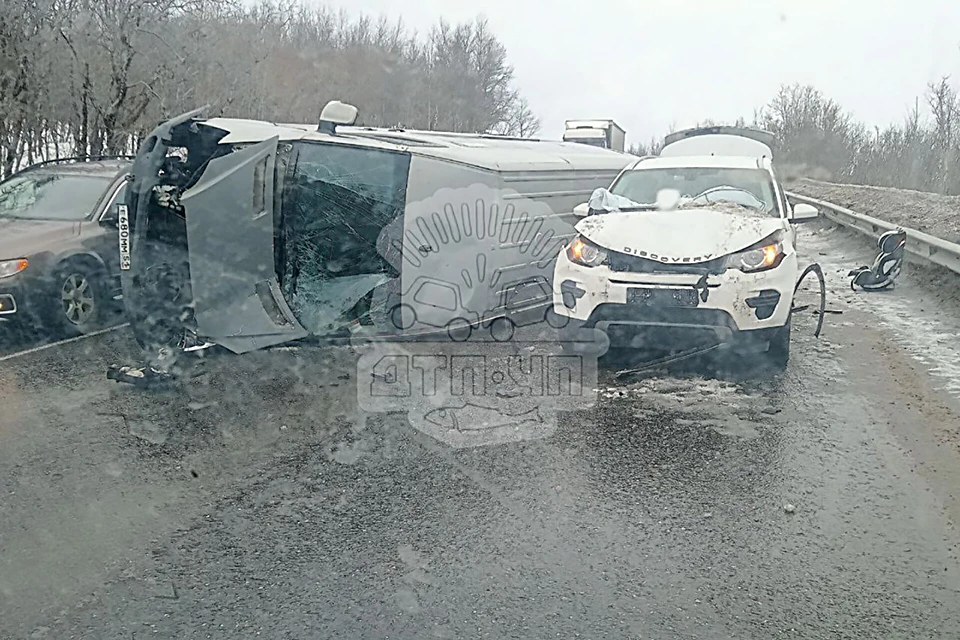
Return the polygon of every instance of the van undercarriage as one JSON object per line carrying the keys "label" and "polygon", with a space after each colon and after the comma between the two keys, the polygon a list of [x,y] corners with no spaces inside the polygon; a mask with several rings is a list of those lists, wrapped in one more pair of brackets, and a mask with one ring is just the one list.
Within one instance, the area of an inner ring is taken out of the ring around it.
{"label": "van undercarriage", "polygon": [[[376,239],[383,226],[382,221],[347,223],[346,217],[359,218],[358,211],[378,209],[368,194],[314,176],[308,153],[303,159],[304,172],[294,173],[301,150],[275,138],[254,144],[220,144],[226,132],[189,117],[160,127],[144,144],[134,169],[134,180],[128,199],[131,233],[129,268],[124,274],[127,305],[137,339],[148,355],[151,367],[166,371],[182,351],[217,344],[238,353],[315,335],[348,336],[352,325],[378,323],[382,332],[388,314],[371,303],[376,288],[379,299],[386,301],[400,273],[376,251]],[[402,198],[386,207],[386,218],[402,216]]]}

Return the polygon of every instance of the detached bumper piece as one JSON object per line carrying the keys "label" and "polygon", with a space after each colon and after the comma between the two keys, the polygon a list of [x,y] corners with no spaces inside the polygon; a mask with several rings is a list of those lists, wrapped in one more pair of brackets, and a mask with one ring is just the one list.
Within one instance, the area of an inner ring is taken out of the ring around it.
{"label": "detached bumper piece", "polygon": [[130,384],[140,388],[155,388],[167,385],[173,382],[173,376],[168,373],[161,372],[149,367],[111,366],[107,372],[107,379],[113,380],[119,382]]}
{"label": "detached bumper piece", "polygon": [[762,320],[768,319],[772,316],[781,297],[780,293],[775,290],[762,290],[758,295],[745,300],[747,306],[754,310],[757,319]]}
{"label": "detached bumper piece", "polygon": [[11,315],[17,313],[17,305],[16,300],[12,294],[0,294],[0,315]]}

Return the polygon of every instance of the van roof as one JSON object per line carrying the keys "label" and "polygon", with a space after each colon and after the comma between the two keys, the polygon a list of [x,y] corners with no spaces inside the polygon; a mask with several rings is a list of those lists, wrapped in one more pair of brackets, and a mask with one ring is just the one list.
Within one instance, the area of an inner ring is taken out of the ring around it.
{"label": "van roof", "polygon": [[336,135],[318,131],[316,125],[294,124],[276,124],[262,121],[224,118],[212,118],[202,123],[228,132],[220,143],[227,144],[258,142],[277,135],[282,140],[308,140],[329,143],[408,152],[412,154],[460,163],[491,171],[507,172],[526,171],[558,171],[581,170],[619,171],[632,162],[635,157],[624,153],[576,143],[485,134],[475,134],[350,126],[338,126]]}

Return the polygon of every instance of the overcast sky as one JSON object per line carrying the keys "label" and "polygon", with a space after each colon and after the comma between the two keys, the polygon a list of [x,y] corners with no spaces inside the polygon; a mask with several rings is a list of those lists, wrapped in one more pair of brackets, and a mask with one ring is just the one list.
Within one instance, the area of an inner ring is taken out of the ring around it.
{"label": "overcast sky", "polygon": [[459,22],[483,14],[508,50],[518,86],[543,121],[542,136],[560,136],[565,118],[613,118],[627,130],[628,142],[663,134],[672,125],[682,128],[705,118],[730,121],[740,115],[750,118],[755,108],[767,102],[782,83],[812,83],[870,125],[900,120],[928,82],[952,73],[960,85],[960,0],[594,0],[587,2],[566,0],[362,0],[357,2],[330,0],[325,5],[346,8],[350,13],[402,17],[409,28],[425,33],[440,17]]}

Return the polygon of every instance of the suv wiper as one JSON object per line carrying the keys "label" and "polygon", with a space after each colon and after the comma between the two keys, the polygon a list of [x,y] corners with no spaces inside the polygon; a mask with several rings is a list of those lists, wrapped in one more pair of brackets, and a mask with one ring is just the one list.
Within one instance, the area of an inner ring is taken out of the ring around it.
{"label": "suv wiper", "polygon": [[636,206],[630,207],[623,207],[616,210],[616,212],[628,212],[651,211],[656,210],[657,206],[653,204],[647,204],[645,205]]}

